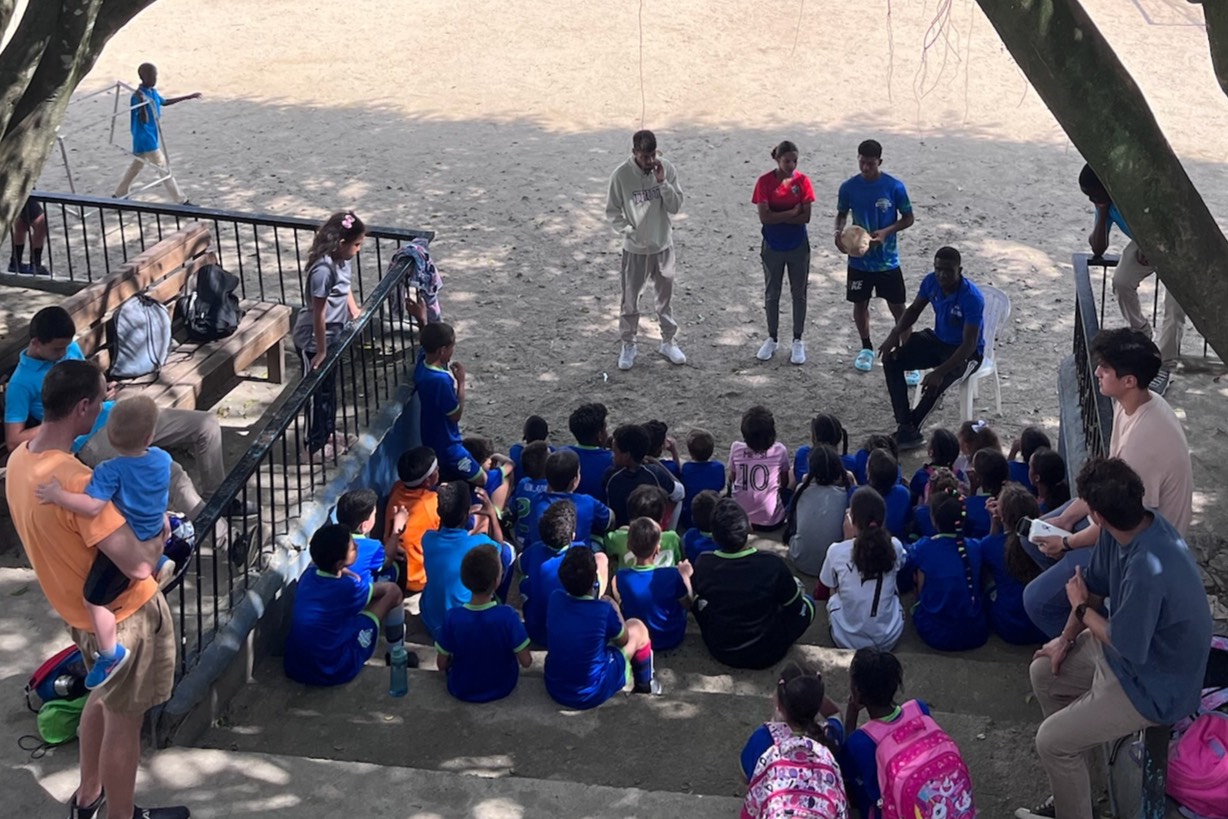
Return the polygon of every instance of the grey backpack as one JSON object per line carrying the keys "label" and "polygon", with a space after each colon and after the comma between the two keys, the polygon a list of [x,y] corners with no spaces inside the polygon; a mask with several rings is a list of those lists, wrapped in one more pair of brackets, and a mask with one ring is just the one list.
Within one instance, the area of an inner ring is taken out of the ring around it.
{"label": "grey backpack", "polygon": [[158,372],[168,359],[172,335],[172,324],[170,314],[161,303],[143,294],[137,294],[121,304],[108,324],[108,342],[113,355],[109,376],[117,379],[132,378]]}

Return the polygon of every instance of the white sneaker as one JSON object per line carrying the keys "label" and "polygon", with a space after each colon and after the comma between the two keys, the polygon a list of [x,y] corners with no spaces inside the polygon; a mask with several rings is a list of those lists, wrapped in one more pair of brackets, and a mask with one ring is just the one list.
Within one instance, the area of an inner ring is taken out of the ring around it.
{"label": "white sneaker", "polygon": [[621,370],[630,370],[634,363],[636,357],[637,351],[635,343],[623,342],[618,361],[618,368]]}
{"label": "white sneaker", "polygon": [[660,353],[668,359],[672,363],[676,365],[681,365],[686,363],[686,356],[676,343],[672,340],[662,342],[659,349]]}
{"label": "white sneaker", "polygon": [[806,360],[806,356],[805,352],[804,343],[801,339],[794,339],[792,343],[790,360],[792,364],[799,365],[804,364]]}
{"label": "white sneaker", "polygon": [[756,355],[757,359],[764,361],[770,360],[774,355],[778,347],[778,342],[769,337],[762,345],[759,349]]}

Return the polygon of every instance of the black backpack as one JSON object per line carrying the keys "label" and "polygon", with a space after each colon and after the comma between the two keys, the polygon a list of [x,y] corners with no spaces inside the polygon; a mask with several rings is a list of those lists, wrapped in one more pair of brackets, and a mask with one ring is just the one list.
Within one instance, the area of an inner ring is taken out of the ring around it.
{"label": "black backpack", "polygon": [[243,314],[236,291],[239,285],[239,279],[219,266],[211,264],[197,271],[195,292],[180,298],[178,308],[183,318],[189,339],[204,342],[227,338],[237,330]]}

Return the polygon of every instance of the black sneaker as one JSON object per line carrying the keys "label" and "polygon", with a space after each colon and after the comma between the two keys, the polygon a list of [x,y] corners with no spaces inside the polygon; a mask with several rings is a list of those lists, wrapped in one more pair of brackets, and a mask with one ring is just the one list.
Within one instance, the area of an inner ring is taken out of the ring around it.
{"label": "black sneaker", "polygon": [[1056,811],[1053,798],[1051,796],[1042,803],[1032,808],[1020,808],[1015,811],[1015,815],[1016,819],[1055,819],[1056,815]]}
{"label": "black sneaker", "polygon": [[1171,371],[1166,368],[1161,368],[1148,386],[1149,390],[1163,396],[1169,386],[1171,378]]}
{"label": "black sneaker", "polygon": [[917,449],[925,446],[925,438],[917,428],[910,426],[905,426],[901,425],[895,433],[894,438],[900,451],[903,452]]}
{"label": "black sneaker", "polygon": [[70,808],[69,819],[94,819],[99,811],[105,803],[106,798],[104,790],[92,805],[84,806],[77,805],[75,792],[70,800],[69,807]]}
{"label": "black sneaker", "polygon": [[635,683],[631,693],[640,694],[646,694],[660,697],[663,693],[663,688],[655,677],[647,683]]}
{"label": "black sneaker", "polygon": [[190,810],[185,806],[171,806],[167,807],[145,808],[134,807],[133,819],[189,819],[190,815]]}

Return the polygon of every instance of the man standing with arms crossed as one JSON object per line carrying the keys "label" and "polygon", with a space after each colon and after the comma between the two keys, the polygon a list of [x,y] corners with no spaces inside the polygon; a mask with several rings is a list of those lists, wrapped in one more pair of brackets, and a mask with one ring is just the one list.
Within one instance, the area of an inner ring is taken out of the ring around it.
{"label": "man standing with arms crossed", "polygon": [[128,586],[109,606],[115,613],[119,638],[132,656],[107,685],[91,692],[79,724],[80,783],[70,802],[70,819],[95,819],[105,802],[111,819],[188,819],[190,811],[182,806],[143,809],[133,805],[144,713],[170,698],[174,680],[176,646],[171,612],[152,575],[165,537],[139,542],[119,511],[109,502],[95,518],[80,516],[53,504],[41,504],[34,493],[38,486],[55,478],[68,491],[83,492],[93,473],[70,453],[74,438],[90,431],[101,409],[107,388],[101,371],[91,361],[69,360],[54,365],[44,380],[42,394],[44,417],[33,438],[16,446],[8,462],[6,495],[14,525],[45,596],[70,629],[70,634],[92,668],[98,646],[85,607],[83,589],[98,548],[130,579]]}
{"label": "man standing with arms crossed", "polygon": [[678,326],[672,315],[671,301],[676,268],[672,240],[671,217],[679,212],[683,201],[683,194],[673,165],[658,155],[655,135],[646,129],[633,134],[633,155],[615,170],[610,179],[606,209],[607,217],[624,240],[621,263],[621,290],[620,333],[622,344],[618,365],[620,370],[631,370],[637,353],[635,340],[639,322],[639,298],[650,278],[655,292],[656,310],[661,332],[660,353],[676,365],[685,364],[686,358],[674,339]]}

